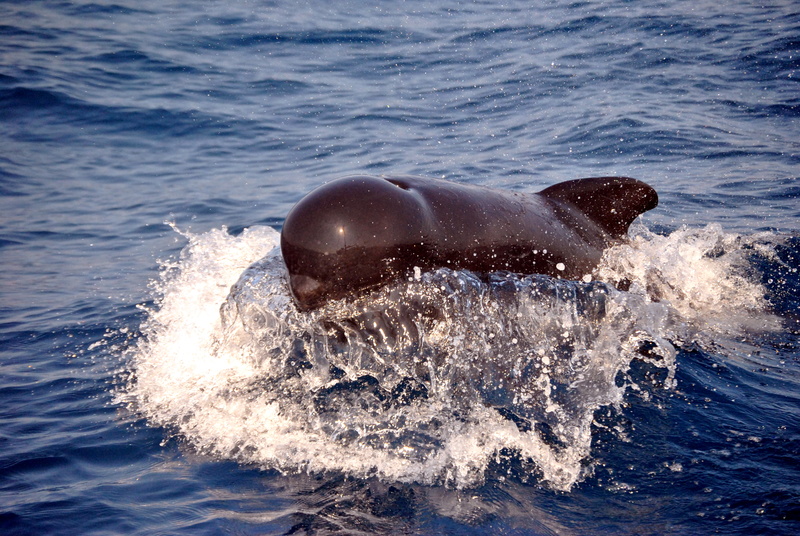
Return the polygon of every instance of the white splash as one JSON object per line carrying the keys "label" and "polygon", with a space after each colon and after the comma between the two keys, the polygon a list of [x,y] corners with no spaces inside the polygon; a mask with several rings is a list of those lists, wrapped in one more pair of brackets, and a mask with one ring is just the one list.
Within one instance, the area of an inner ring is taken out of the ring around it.
{"label": "white splash", "polygon": [[595,278],[605,281],[628,280],[631,284],[630,291],[667,303],[679,313],[695,333],[706,332],[734,334],[744,329],[771,330],[780,329],[779,318],[764,313],[768,308],[763,286],[752,280],[748,273],[752,269],[748,257],[755,252],[771,257],[772,251],[766,241],[776,238],[771,234],[744,236],[724,232],[719,225],[713,224],[699,229],[681,228],[666,236],[656,235],[640,225],[633,226],[629,243],[608,249],[600,266],[595,272]]}
{"label": "white splash", "polygon": [[683,229],[665,237],[640,229],[629,244],[610,249],[594,277],[610,282],[631,281],[630,293],[600,283],[563,281],[541,276],[498,275],[482,280],[470,273],[445,270],[423,273],[351,303],[335,302],[312,314],[298,313],[290,299],[276,231],[260,226],[233,238],[224,229],[193,236],[177,261],[167,266],[154,286],[161,296],[143,328],[144,335],[132,357],[133,378],[119,399],[210,455],[283,471],[340,472],[359,477],[376,476],[387,480],[468,487],[482,483],[490,467],[512,456],[554,489],[567,490],[582,478],[591,452],[593,415],[598,408],[621,403],[632,382],[624,377],[634,359],[664,370],[663,389],[673,385],[675,352],[671,344],[706,330],[741,330],[744,320],[765,322],[763,289],[745,277],[747,240],[711,227],[699,231]]}

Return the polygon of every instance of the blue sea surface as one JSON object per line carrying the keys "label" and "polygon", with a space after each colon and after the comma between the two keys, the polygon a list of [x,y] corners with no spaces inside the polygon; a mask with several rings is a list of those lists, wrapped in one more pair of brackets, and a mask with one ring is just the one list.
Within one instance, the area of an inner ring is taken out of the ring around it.
{"label": "blue sea surface", "polygon": [[[0,1],[0,534],[513,534],[792,535],[800,533],[800,12],[792,2],[648,0],[456,2],[270,1]],[[283,218],[313,187],[346,174],[413,174],[528,193],[578,177],[618,175],[640,178],[658,190],[660,205],[633,225],[631,244],[613,250],[596,275],[631,280],[630,293],[602,283],[507,275],[487,279],[441,269],[321,316],[298,314],[287,295],[276,245]],[[397,376],[422,360],[432,368],[404,383]],[[441,312],[435,320],[402,308],[408,302]]]}

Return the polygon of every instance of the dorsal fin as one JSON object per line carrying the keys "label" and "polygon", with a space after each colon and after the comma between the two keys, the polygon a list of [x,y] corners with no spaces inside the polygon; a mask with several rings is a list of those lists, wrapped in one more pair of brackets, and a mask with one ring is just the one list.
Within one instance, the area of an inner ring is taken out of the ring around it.
{"label": "dorsal fin", "polygon": [[656,207],[658,203],[658,196],[654,189],[641,181],[626,177],[594,177],[567,181],[556,184],[541,191],[540,195],[572,205],[582,212],[614,238],[621,238],[625,236],[631,223],[641,214]]}

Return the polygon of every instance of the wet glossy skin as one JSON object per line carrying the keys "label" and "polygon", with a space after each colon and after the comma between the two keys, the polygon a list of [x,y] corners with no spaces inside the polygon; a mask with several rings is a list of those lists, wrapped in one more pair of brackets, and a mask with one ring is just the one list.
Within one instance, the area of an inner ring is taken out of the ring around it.
{"label": "wet glossy skin", "polygon": [[538,273],[573,279],[583,277],[597,265],[605,248],[623,238],[631,222],[639,215],[657,206],[657,195],[651,187],[634,179],[615,177],[583,179],[561,183],[534,194],[496,190],[433,179],[414,177],[353,176],[336,180],[319,187],[300,201],[287,216],[281,235],[282,253],[289,273],[291,290],[299,309],[314,309],[330,299],[339,299],[373,289],[412,272],[415,266],[425,270],[447,267],[485,273],[502,270],[527,274]]}

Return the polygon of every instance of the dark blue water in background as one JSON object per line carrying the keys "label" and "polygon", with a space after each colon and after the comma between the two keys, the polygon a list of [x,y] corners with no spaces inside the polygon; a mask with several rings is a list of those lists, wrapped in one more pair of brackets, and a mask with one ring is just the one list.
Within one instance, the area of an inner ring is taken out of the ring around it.
{"label": "dark blue water in background", "polygon": [[[0,530],[5,534],[586,534],[796,534],[800,529],[800,356],[798,346],[800,191],[800,13],[791,2],[615,1],[604,2],[466,2],[440,6],[419,2],[0,2]],[[508,461],[487,468],[483,484],[466,488],[361,477],[339,472],[287,474],[205,452],[181,435],[148,423],[136,406],[119,402],[128,389],[146,307],[152,306],[160,259],[175,259],[188,240],[164,222],[197,236],[225,226],[234,236],[251,226],[279,227],[291,206],[316,185],[349,173],[408,173],[532,192],[564,179],[622,174],[643,179],[659,191],[661,205],[644,219],[648,228],[677,242],[679,230],[713,227],[717,237],[738,237],[755,252],[746,265],[747,279],[763,286],[781,329],[741,329],[735,335],[677,346],[675,388],[631,396],[618,408],[598,408],[589,472],[568,491],[554,489]]]}

